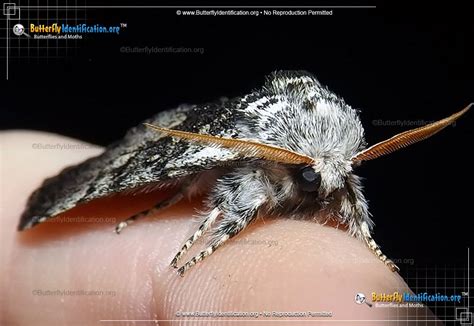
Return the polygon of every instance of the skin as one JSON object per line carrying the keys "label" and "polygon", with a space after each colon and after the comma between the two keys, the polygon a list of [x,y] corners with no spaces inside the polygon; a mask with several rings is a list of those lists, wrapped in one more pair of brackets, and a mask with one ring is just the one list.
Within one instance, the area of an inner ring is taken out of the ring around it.
{"label": "skin", "polygon": [[[426,308],[372,308],[354,303],[355,294],[362,291],[371,302],[371,292],[390,293],[408,291],[408,286],[398,274],[392,272],[370,252],[362,242],[350,237],[342,230],[308,221],[299,221],[262,217],[204,261],[191,269],[181,279],[168,264],[186,238],[194,232],[199,223],[191,217],[203,198],[183,202],[156,215],[133,224],[117,236],[113,231],[115,224],[169,194],[156,192],[137,196],[119,196],[86,204],[54,220],[23,232],[17,232],[16,227],[29,195],[47,177],[57,174],[62,168],[98,154],[102,149],[65,137],[39,132],[11,131],[0,133],[0,179],[0,236],[0,325],[128,324],[124,322],[98,322],[102,319],[111,320],[177,320],[177,322],[159,321],[159,325],[184,324],[185,318],[175,316],[178,311],[278,311],[282,312],[331,311],[334,317],[312,318],[275,318],[288,321],[279,324],[309,324],[302,321],[317,320],[316,325],[387,324],[386,320],[408,319],[434,317]],[[87,148],[65,149],[34,149],[32,144],[84,144]],[[110,291],[100,295],[77,295],[44,294],[49,290]],[[218,322],[202,322],[205,318],[188,318],[186,325],[212,325]],[[206,244],[199,240],[179,266]],[[256,318],[236,318],[246,325],[257,324]],[[340,320],[357,320],[361,322],[344,322]],[[154,323],[141,321],[140,326]]]}

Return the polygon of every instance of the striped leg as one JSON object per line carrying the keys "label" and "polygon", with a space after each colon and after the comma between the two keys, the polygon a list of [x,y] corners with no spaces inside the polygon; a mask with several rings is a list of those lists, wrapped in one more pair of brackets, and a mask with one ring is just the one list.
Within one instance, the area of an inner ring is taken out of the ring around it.
{"label": "striped leg", "polygon": [[366,222],[362,222],[361,225],[361,229],[363,237],[367,245],[376,256],[390,268],[392,272],[399,272],[400,270],[398,266],[391,260],[387,258],[387,256],[383,254],[380,248],[371,236],[369,228]]}
{"label": "striped leg", "polygon": [[184,195],[182,191],[179,191],[170,198],[160,202],[150,209],[143,211],[132,216],[121,222],[116,226],[115,231],[118,235],[126,227],[137,219],[146,217],[159,211],[167,208],[175,204],[184,198]]}
{"label": "striped leg", "polygon": [[178,269],[178,274],[181,276],[189,269],[197,263],[209,256],[219,247],[229,239],[236,235],[246,227],[255,217],[258,209],[265,199],[255,199],[254,205],[244,212],[240,212],[238,216],[236,212],[228,214],[236,217],[223,220],[214,233],[212,239],[211,243],[208,247]]}
{"label": "striped leg", "polygon": [[244,229],[255,217],[259,208],[267,201],[269,192],[268,188],[262,179],[262,171],[251,168],[242,168],[218,180],[214,191],[208,201],[210,203],[216,207],[211,213],[208,221],[207,218],[200,228],[186,243],[181,251],[173,261],[171,265],[176,266],[177,260],[183,256],[181,252],[185,252],[203,232],[209,228],[212,222],[221,214],[223,215],[213,233],[209,246],[178,269],[178,274],[181,276],[194,265],[210,255],[218,248],[228,240]]}
{"label": "striped leg", "polygon": [[181,267],[178,269],[178,273],[180,276],[184,276],[184,273],[193,266],[197,263],[201,261],[205,258],[210,255],[220,246],[230,238],[234,235],[228,234],[224,234],[215,242],[207,248],[194,257],[189,261]]}
{"label": "striped leg", "polygon": [[175,256],[169,265],[177,269],[177,264],[182,257],[191,247],[202,235],[206,231],[207,231],[212,224],[218,217],[221,212],[217,207],[212,210],[204,220],[204,221],[200,226],[198,230],[187,240],[179,252]]}

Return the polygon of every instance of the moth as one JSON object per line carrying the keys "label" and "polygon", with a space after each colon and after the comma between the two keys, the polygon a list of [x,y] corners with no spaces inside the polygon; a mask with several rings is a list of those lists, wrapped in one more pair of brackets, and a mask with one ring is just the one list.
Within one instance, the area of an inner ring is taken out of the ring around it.
{"label": "moth", "polygon": [[151,208],[128,218],[117,225],[115,231],[119,233],[132,222],[175,204],[187,197],[192,197],[201,192],[206,192],[205,209],[199,213],[200,226],[184,243],[170,263],[175,268],[188,250],[206,231],[210,236],[208,246],[178,269],[178,274],[182,276],[187,270],[210,255],[228,240],[240,232],[260,214],[312,219],[323,224],[331,218],[345,225],[349,234],[363,241],[372,252],[393,271],[399,271],[398,267],[384,255],[371,235],[373,226],[360,179],[353,171],[363,162],[374,159],[430,137],[451,124],[469,110],[472,104],[447,118],[399,134],[367,148],[364,138],[364,130],[357,111],[319,82],[312,74],[302,71],[277,71],[266,77],[264,85],[244,96],[201,105],[182,105],[174,109],[159,113],[129,131],[123,139],[107,147],[105,152],[78,165],[67,168],[58,175],[48,179],[30,197],[17,229],[25,230],[54,217],[80,204],[122,192],[144,192],[172,187],[177,190]]}

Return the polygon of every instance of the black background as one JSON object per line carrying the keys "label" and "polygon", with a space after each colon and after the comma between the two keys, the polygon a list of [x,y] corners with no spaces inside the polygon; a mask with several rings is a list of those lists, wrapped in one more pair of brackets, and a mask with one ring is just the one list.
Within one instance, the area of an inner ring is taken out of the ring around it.
{"label": "black background", "polygon": [[[199,103],[244,94],[261,85],[265,74],[277,69],[303,69],[311,72],[354,107],[359,108],[369,144],[385,139],[410,127],[374,125],[373,120],[433,120],[446,117],[474,100],[473,51],[474,27],[461,7],[434,8],[434,13],[409,7],[390,8],[378,3],[378,9],[334,9],[334,16],[280,17],[187,17],[176,15],[176,9],[122,10],[87,10],[88,21],[106,24],[128,23],[122,35],[96,35],[78,43],[75,52],[65,57],[55,59],[33,56],[29,59],[18,58],[12,53],[9,82],[2,82],[1,129],[32,129],[48,131],[103,145],[120,138],[128,128],[157,112],[184,103]],[[453,127],[426,141],[386,157],[365,164],[356,172],[365,178],[366,193],[376,226],[375,237],[388,256],[398,259],[414,259],[415,266],[465,266],[467,247],[472,244],[471,210],[472,190],[472,162],[468,156],[471,149],[473,115],[471,111]],[[205,54],[127,54],[119,52],[122,46],[203,47]]]}

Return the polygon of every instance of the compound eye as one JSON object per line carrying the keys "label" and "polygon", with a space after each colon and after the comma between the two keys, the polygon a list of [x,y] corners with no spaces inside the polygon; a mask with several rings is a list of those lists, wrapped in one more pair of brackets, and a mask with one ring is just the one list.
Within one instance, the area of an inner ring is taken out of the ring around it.
{"label": "compound eye", "polygon": [[321,183],[321,177],[320,173],[317,173],[312,167],[308,166],[307,167],[303,167],[299,172],[299,178],[298,182],[301,189],[302,190],[306,192],[314,192],[318,191]]}

